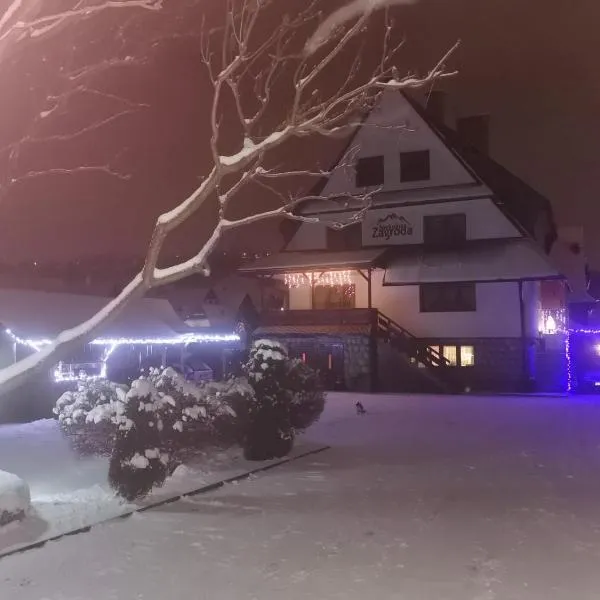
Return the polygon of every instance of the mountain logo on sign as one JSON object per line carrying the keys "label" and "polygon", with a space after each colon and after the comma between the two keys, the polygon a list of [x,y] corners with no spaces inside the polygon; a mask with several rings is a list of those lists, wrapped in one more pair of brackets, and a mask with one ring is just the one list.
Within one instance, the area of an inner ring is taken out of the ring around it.
{"label": "mountain logo on sign", "polygon": [[392,212],[378,220],[375,226],[372,227],[372,239],[383,239],[387,241],[394,237],[412,236],[414,230],[413,226],[405,217]]}

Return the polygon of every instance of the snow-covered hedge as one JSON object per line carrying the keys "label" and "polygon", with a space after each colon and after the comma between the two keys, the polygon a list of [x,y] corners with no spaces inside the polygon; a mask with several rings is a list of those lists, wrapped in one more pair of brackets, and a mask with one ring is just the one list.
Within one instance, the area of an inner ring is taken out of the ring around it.
{"label": "snow-covered hedge", "polygon": [[112,455],[109,476],[111,486],[126,499],[131,500],[144,496],[154,487],[162,485],[167,474],[200,450],[239,443],[243,435],[242,426],[243,418],[238,418],[237,406],[241,415],[245,414],[243,403],[247,403],[252,396],[252,389],[245,380],[235,379],[221,383],[196,384],[186,381],[184,377],[173,369],[151,370],[148,375],[134,381],[131,390],[116,405],[113,421],[117,429],[115,449]]}
{"label": "snow-covered hedge", "polygon": [[105,413],[111,406],[124,396],[127,389],[104,379],[90,379],[78,380],[76,390],[64,392],[57,401],[53,410],[62,426],[67,427],[84,425],[88,419],[89,414],[94,411],[92,421],[99,422],[103,418],[98,416]]}
{"label": "snow-covered hedge", "polygon": [[30,506],[30,491],[28,485],[21,479],[15,475],[4,471],[0,471],[0,527],[17,520],[22,520],[26,515]]}
{"label": "snow-covered hedge", "polygon": [[125,396],[127,388],[102,379],[83,379],[77,383],[77,389],[73,391],[67,391],[59,398],[53,410],[65,434],[69,439],[74,449],[82,455],[97,454],[106,455],[111,453],[114,442],[115,427],[113,423],[118,404]]}

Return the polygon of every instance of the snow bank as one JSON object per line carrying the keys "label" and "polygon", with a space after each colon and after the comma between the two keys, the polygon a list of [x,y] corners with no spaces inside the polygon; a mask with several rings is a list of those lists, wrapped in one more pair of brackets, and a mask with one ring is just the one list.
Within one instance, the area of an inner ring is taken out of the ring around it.
{"label": "snow bank", "polygon": [[30,491],[28,485],[21,479],[15,475],[4,471],[0,471],[0,526],[3,526],[13,521],[23,519],[29,509],[30,503]]}

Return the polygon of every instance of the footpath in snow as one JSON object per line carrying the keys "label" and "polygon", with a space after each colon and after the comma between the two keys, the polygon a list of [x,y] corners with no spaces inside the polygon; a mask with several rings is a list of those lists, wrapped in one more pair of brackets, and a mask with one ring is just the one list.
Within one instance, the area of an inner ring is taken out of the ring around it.
{"label": "footpath in snow", "polygon": [[599,398],[425,397],[361,396],[369,414],[359,418],[354,411],[355,396],[332,393],[324,419],[307,434],[307,443],[332,445],[333,449],[311,458],[302,459],[214,493],[182,501],[92,529],[89,533],[67,538],[41,548],[0,560],[0,591],[12,600],[159,600],[166,598],[249,599],[288,599],[501,600],[597,600],[600,583],[600,404]]}

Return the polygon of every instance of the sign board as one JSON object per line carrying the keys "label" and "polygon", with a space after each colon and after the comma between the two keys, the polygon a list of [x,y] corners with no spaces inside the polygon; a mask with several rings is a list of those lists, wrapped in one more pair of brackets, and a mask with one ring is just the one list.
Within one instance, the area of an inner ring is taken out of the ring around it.
{"label": "sign board", "polygon": [[[366,213],[363,223],[363,246],[377,246],[392,245],[415,244],[421,243],[422,234],[421,227],[421,223],[422,217],[418,217],[418,222],[413,218],[417,216],[413,211],[408,211],[400,209],[390,209],[388,210],[382,210],[370,211]],[[413,216],[407,213],[413,212]]]}

